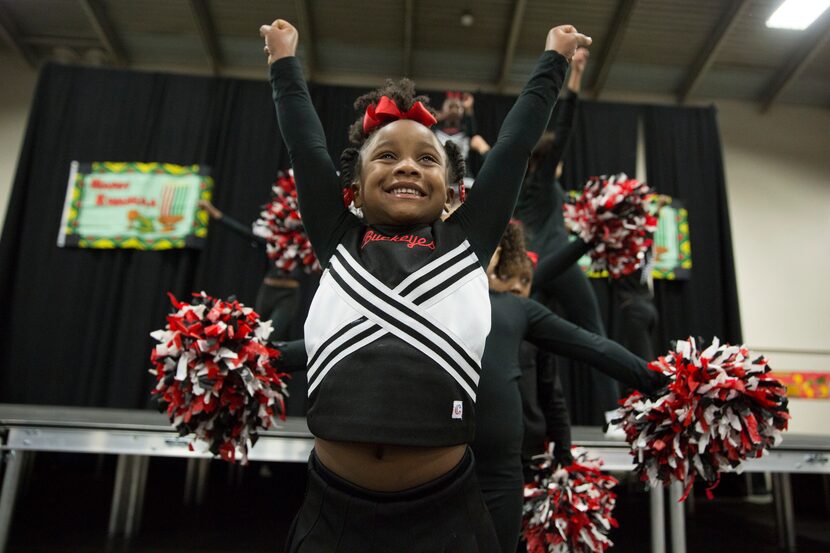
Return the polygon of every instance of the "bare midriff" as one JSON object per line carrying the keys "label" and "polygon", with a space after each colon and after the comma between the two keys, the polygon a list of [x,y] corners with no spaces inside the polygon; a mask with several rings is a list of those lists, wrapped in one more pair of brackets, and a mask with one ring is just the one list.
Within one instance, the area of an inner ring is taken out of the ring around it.
{"label": "bare midriff", "polygon": [[431,481],[447,473],[457,466],[462,459],[467,448],[466,444],[443,447],[421,447],[328,441],[315,437],[315,452],[318,459],[326,468],[344,479],[360,487],[374,491],[393,492],[409,489]]}

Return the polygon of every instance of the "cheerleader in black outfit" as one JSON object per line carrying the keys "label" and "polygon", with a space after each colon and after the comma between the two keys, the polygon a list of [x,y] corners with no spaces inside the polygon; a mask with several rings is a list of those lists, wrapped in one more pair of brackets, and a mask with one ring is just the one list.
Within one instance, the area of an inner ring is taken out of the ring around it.
{"label": "cheerleader in black outfit", "polygon": [[[530,259],[526,255],[521,226],[510,224],[488,268],[492,329],[487,339],[482,360],[482,375],[478,389],[476,434],[472,446],[476,461],[475,469],[487,508],[493,520],[500,552],[515,553],[520,535],[524,480],[522,455],[523,437],[522,400],[519,381],[537,380],[545,420],[544,437],[555,444],[554,456],[564,467],[572,462],[570,425],[567,410],[555,372],[544,369],[528,376],[519,366],[519,349],[529,343],[544,350],[587,363],[626,385],[649,393],[665,385],[665,378],[647,368],[647,363],[611,340],[588,332],[559,317],[540,304],[528,298],[534,276]],[[283,370],[294,371],[306,366],[305,351],[301,341],[278,345],[282,352]],[[541,270],[556,271],[569,260],[549,258]]]}
{"label": "cheerleader in black outfit", "polygon": [[362,221],[343,206],[340,180],[328,154],[322,127],[314,111],[296,57],[297,31],[283,19],[260,28],[265,39],[279,124],[294,170],[304,224],[324,271],[305,326],[310,404],[307,422],[316,439],[310,462],[307,494],[289,538],[289,552],[497,552],[499,547],[474,474],[473,456],[466,445],[473,439],[480,361],[490,324],[486,266],[509,219],[530,152],[547,123],[569,60],[578,47],[591,42],[569,25],[552,29],[536,69],[506,120],[466,203],[444,222],[439,217],[447,205],[447,186],[463,178],[463,162],[454,146],[441,146],[430,129],[436,119],[413,94],[411,82],[389,83],[386,89],[359,99],[357,106],[363,112],[351,135],[359,148],[344,153],[340,172],[354,187],[355,206],[362,209]]}
{"label": "cheerleader in black outfit", "polygon": [[[301,298],[300,285],[298,270],[287,273],[271,264],[264,277],[256,298],[254,309],[264,319],[271,320],[273,329],[270,339],[279,341],[288,339],[291,326],[298,312]],[[210,217],[227,228],[247,239],[255,246],[265,248],[267,243],[264,238],[253,233],[252,229],[218,209],[209,200],[200,200],[199,206],[207,211]]]}
{"label": "cheerleader in black outfit", "polygon": [[[646,392],[657,390],[665,384],[665,379],[658,373],[648,370],[646,361],[634,355],[618,344],[604,337],[589,332],[559,317],[529,297],[533,279],[532,264],[526,254],[521,228],[511,223],[488,269],[492,318],[492,329],[486,343],[482,364],[483,375],[479,386],[476,436],[472,446],[477,462],[476,471],[504,553],[515,553],[520,533],[524,483],[522,459],[522,401],[519,385],[520,377],[524,378],[518,364],[520,347],[524,339],[543,350],[586,363],[625,385]],[[570,429],[564,400],[554,394],[546,405],[547,437],[555,442],[555,453],[560,462],[568,464],[570,456]],[[543,382],[554,379],[555,375],[548,373],[541,375]],[[555,263],[547,266],[556,270]]]}
{"label": "cheerleader in black outfit", "polygon": [[442,144],[451,141],[455,143],[464,158],[466,170],[465,176],[471,178],[475,175],[469,160],[471,150],[483,157],[490,150],[490,146],[483,137],[478,134],[474,114],[474,96],[470,93],[448,93],[442,105],[442,110],[437,116],[438,123],[435,128],[436,135]]}

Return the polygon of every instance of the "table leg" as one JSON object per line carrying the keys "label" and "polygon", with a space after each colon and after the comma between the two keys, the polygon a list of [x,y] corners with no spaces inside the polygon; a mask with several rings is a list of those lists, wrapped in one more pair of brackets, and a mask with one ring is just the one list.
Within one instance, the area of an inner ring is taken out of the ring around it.
{"label": "table leg", "polygon": [[671,523],[670,531],[671,535],[672,553],[686,553],[686,543],[685,522],[684,503],[679,501],[683,494],[683,486],[681,482],[673,482],[670,487],[669,493],[670,501],[669,507]]}
{"label": "table leg", "polygon": [[14,506],[19,486],[20,477],[28,452],[20,450],[9,450],[5,455],[5,461],[6,465],[2,488],[0,495],[0,553],[4,552],[6,547],[13,515]]}
{"label": "table leg", "polygon": [[195,502],[198,507],[201,507],[204,503],[206,492],[207,482],[210,466],[211,459],[199,459],[197,462],[197,475],[196,479]]}
{"label": "table leg", "polygon": [[117,462],[115,479],[113,489],[113,493],[110,511],[110,516],[108,530],[108,535],[110,539],[114,538],[120,534],[122,530],[127,496],[125,489],[129,481],[129,472],[131,465],[131,456],[122,454],[117,456]]}
{"label": "table leg", "polygon": [[196,470],[198,459],[192,457],[187,459],[186,464],[186,470],[183,497],[183,504],[188,507],[193,502],[194,494],[194,488],[196,476]]}
{"label": "table leg", "polygon": [[664,491],[662,485],[650,487],[651,536],[651,553],[666,553],[665,532],[665,519],[664,496]]}
{"label": "table leg", "polygon": [[135,456],[131,458],[129,492],[124,529],[124,535],[126,539],[130,539],[139,530],[143,506],[143,501],[146,482],[146,477],[148,466],[148,457],[144,456]]}
{"label": "table leg", "polygon": [[786,539],[787,537],[786,550],[789,553],[796,553],[796,535],[794,517],[791,482],[789,473],[780,473],[782,507],[782,511],[784,516],[784,522],[786,529]]}

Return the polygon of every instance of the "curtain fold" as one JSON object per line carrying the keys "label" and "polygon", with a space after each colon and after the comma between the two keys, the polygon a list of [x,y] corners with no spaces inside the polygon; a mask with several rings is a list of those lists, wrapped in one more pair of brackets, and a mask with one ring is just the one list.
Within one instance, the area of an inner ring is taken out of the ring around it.
{"label": "curtain fold", "polygon": [[658,351],[664,350],[670,340],[699,336],[708,342],[715,336],[731,343],[742,342],[740,316],[721,145],[715,107],[687,108],[649,106],[644,109],[644,124],[648,183],[657,191],[684,200],[688,208],[693,268],[689,281],[659,281],[655,283],[655,298],[661,318],[659,328]]}

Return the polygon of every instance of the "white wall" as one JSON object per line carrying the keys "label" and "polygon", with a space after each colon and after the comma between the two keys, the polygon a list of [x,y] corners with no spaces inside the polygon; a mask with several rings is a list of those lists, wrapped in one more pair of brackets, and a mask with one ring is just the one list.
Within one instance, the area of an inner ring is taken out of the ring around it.
{"label": "white wall", "polygon": [[[741,314],[745,342],[767,355],[774,370],[830,372],[830,324],[824,318],[830,311],[830,190],[830,111],[777,105],[766,115],[758,115],[753,107],[737,104],[719,105],[719,122],[726,153],[726,173]],[[830,434],[826,422],[830,414],[830,401],[794,400],[790,406],[793,417],[790,428],[793,432]]]}
{"label": "white wall", "polygon": [[30,105],[32,100],[36,82],[36,72],[5,49],[0,54],[0,75],[3,75],[3,83],[0,87],[0,230],[5,218],[8,201],[26,126]]}
{"label": "white wall", "polygon": [[[830,324],[823,319],[830,309],[830,239],[830,110],[774,105],[770,112],[762,115],[753,104],[723,101],[717,103],[723,146],[741,312],[745,343],[767,354],[775,370],[830,371]],[[0,74],[5,76],[0,92],[0,225],[3,220],[35,84],[36,73],[8,54],[0,53]],[[793,401],[793,430],[818,431],[823,427],[822,420],[830,417],[830,401]],[[665,102],[669,99],[638,96],[610,95],[602,99]]]}

